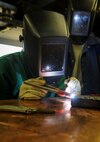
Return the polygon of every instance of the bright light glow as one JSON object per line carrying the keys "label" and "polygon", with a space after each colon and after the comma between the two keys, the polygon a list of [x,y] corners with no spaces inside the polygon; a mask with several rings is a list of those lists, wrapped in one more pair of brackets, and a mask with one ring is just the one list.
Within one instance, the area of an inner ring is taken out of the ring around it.
{"label": "bright light glow", "polygon": [[22,47],[19,47],[10,45],[0,44],[0,56],[1,56],[13,53],[18,52],[20,52],[22,49]]}
{"label": "bright light glow", "polygon": [[80,19],[79,15],[75,15],[74,19],[76,22]]}
{"label": "bright light glow", "polygon": [[63,107],[64,111],[69,111],[71,108],[71,100],[70,99],[66,99],[65,103],[64,101]]}
{"label": "bright light glow", "polygon": [[72,93],[71,96],[71,98],[75,98],[76,96],[76,94]]}
{"label": "bright light glow", "polygon": [[52,70],[51,69],[51,68],[48,64],[46,67],[46,71]]}

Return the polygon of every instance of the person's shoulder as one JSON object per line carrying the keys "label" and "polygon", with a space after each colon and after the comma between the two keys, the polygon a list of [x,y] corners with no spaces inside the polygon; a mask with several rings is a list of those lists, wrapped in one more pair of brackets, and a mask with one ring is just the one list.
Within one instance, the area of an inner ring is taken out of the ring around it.
{"label": "person's shoulder", "polygon": [[5,55],[0,57],[0,68],[2,68],[6,66],[9,66],[9,63],[11,65],[12,63],[12,65],[16,62],[18,62],[22,60],[23,56],[23,52],[15,52],[17,53],[13,53]]}
{"label": "person's shoulder", "polygon": [[100,38],[98,37],[96,37],[97,43],[100,44]]}
{"label": "person's shoulder", "polygon": [[87,41],[88,44],[95,45],[100,45],[100,38],[98,37],[93,33],[91,33]]}
{"label": "person's shoulder", "polygon": [[24,56],[23,55],[23,51],[19,52],[17,52],[9,54],[4,55],[0,57],[0,61],[10,59],[16,57]]}
{"label": "person's shoulder", "polygon": [[98,43],[100,44],[100,37],[99,37],[94,34],[93,37],[97,42]]}

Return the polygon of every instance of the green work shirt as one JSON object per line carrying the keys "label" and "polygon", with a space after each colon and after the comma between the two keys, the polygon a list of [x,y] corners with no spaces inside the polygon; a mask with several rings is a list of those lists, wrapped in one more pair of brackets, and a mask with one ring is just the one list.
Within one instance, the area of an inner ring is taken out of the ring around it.
{"label": "green work shirt", "polygon": [[14,53],[0,57],[0,99],[14,99],[18,97],[19,90],[21,83],[22,85],[23,80],[27,79],[25,70],[24,65],[23,55],[23,51],[21,52]]}

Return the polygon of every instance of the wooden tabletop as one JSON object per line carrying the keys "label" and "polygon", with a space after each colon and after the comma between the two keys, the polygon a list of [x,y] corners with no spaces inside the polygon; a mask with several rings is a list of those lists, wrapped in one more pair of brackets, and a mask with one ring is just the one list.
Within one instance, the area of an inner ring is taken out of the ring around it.
{"label": "wooden tabletop", "polygon": [[87,109],[77,108],[71,108],[70,104],[70,100],[52,99],[46,99],[48,100],[36,101],[27,101],[23,100],[23,101],[14,100],[10,100],[0,101],[0,105],[6,105],[25,106],[38,108],[47,109],[51,109],[57,111],[53,114],[42,113],[30,114],[25,114],[9,112],[0,112],[0,141],[3,142],[100,142],[100,111],[98,110]]}

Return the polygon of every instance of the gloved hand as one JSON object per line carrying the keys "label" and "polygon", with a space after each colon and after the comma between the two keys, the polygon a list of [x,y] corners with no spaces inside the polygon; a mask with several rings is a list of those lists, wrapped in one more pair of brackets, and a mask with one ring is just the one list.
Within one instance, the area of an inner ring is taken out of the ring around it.
{"label": "gloved hand", "polygon": [[64,81],[64,83],[66,86],[66,90],[65,91],[71,94],[76,96],[81,94],[81,88],[80,81],[78,79],[74,77],[71,77],[69,78]]}
{"label": "gloved hand", "polygon": [[[34,99],[40,99],[46,95],[47,93],[47,91],[38,87],[34,86],[34,84],[41,85],[41,86],[46,84],[46,81],[41,77],[37,77],[39,78],[35,78],[29,79],[25,81],[26,83],[23,82],[23,83],[20,88],[19,94],[19,98],[22,99],[31,99],[29,100]],[[29,83],[33,85],[28,85]]]}

